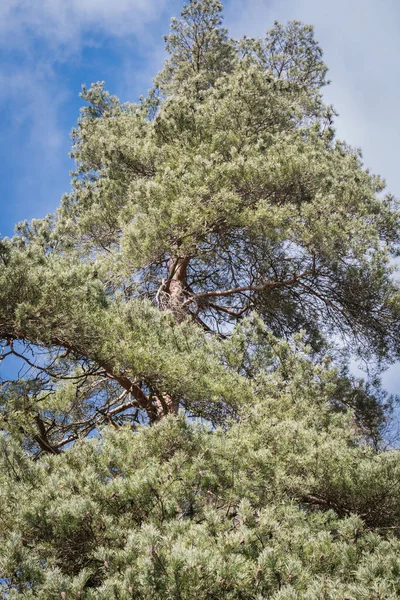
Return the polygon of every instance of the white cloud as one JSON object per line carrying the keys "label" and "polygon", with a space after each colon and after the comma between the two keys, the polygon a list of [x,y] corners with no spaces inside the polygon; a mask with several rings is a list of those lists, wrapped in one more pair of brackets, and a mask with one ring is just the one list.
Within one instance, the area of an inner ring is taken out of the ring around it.
{"label": "white cloud", "polygon": [[[60,124],[60,109],[65,101],[65,92],[52,84],[47,68],[39,66],[35,69],[25,66],[12,73],[0,73],[0,106],[5,125],[0,132],[1,153],[18,169],[18,177],[13,176],[14,198],[13,212],[15,221],[28,218],[40,217],[53,210],[63,192],[68,191],[68,168],[65,161],[70,147],[68,136]],[[7,232],[11,232],[11,222]]]}
{"label": "white cloud", "polygon": [[86,32],[98,30],[114,35],[136,34],[142,32],[144,27],[157,18],[169,2],[166,0],[40,0],[36,2],[32,0],[2,0],[0,4],[0,29],[2,45],[18,45],[22,42],[26,47],[33,40],[42,39],[54,47],[63,44],[72,44],[72,48]]}
{"label": "white cloud", "polygon": [[[2,57],[0,64],[0,104],[3,126],[0,132],[0,144],[11,165],[18,164],[18,178],[11,174],[14,199],[12,210],[3,203],[4,215],[9,214],[14,221],[25,218],[42,217],[57,206],[60,196],[69,189],[69,169],[73,167],[68,158],[70,143],[68,134],[78,115],[70,122],[63,117],[73,94],[77,95],[80,88],[70,90],[68,79],[62,80],[63,65],[81,67],[80,53],[87,46],[100,45],[103,38],[111,39],[126,50],[127,59],[121,57],[121,63],[114,66],[120,75],[117,93],[128,99],[137,95],[138,84],[145,81],[142,61],[137,65],[132,62],[137,47],[149,49],[145,52],[154,61],[163,45],[161,37],[158,45],[153,42],[164,7],[172,5],[170,0],[0,0],[0,50]],[[7,233],[11,232],[12,223],[1,225],[7,228]]]}

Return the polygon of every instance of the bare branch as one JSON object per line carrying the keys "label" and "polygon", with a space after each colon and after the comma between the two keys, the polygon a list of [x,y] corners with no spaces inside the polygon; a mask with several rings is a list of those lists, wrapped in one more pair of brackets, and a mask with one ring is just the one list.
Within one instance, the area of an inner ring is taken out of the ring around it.
{"label": "bare branch", "polygon": [[283,287],[287,286],[296,285],[300,279],[312,274],[312,271],[307,271],[300,274],[295,274],[291,279],[283,281],[267,281],[260,285],[256,286],[252,285],[242,286],[225,290],[208,291],[197,294],[191,297],[182,304],[182,308],[200,299],[214,297],[224,297],[249,291],[251,292]]}

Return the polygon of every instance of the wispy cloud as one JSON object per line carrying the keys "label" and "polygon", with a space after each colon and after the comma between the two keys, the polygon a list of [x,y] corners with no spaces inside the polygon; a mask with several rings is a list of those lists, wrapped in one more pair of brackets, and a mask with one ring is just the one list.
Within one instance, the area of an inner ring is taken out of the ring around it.
{"label": "wispy cloud", "polygon": [[64,45],[64,50],[74,50],[82,41],[82,37],[96,31],[102,32],[108,35],[120,36],[138,34],[150,23],[159,17],[168,4],[168,0],[100,0],[41,0],[41,2],[32,2],[32,0],[3,0],[0,4],[0,23],[1,45],[16,46],[22,42],[24,47],[28,47],[39,39],[45,41],[54,48]]}
{"label": "wispy cloud", "polygon": [[[160,20],[167,22],[165,9],[180,5],[180,1],[162,0],[29,0],[0,0],[0,217],[1,233],[11,234],[14,221],[25,218],[42,217],[57,206],[60,196],[69,189],[69,171],[72,167],[68,155],[70,145],[69,132],[78,117],[78,102],[74,100],[78,94],[81,83],[107,78],[106,69],[112,74],[114,85],[112,91],[120,93],[124,100],[132,99],[143,91],[142,83],[151,81],[143,72],[149,59],[153,64],[161,61],[163,43],[159,29]],[[138,55],[138,48],[147,48],[143,55]]]}
{"label": "wispy cloud", "polygon": [[[68,177],[65,161],[68,151],[68,133],[63,131],[60,121],[60,108],[65,100],[64,91],[51,84],[48,69],[22,67],[13,73],[0,71],[0,107],[3,121],[8,123],[1,128],[0,135],[2,170],[6,169],[4,175],[12,185],[10,196],[2,191],[1,198],[3,221],[9,213],[13,221],[42,216],[53,209],[62,192],[67,191]],[[10,227],[1,231],[11,233]]]}

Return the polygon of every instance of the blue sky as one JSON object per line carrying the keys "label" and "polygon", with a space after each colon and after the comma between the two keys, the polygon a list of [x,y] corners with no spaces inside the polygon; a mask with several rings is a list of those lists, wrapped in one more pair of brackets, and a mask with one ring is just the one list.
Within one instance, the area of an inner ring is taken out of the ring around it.
{"label": "blue sky", "polygon": [[[69,172],[73,166],[68,154],[70,147],[69,132],[76,122],[82,104],[78,95],[82,84],[105,79],[107,88],[123,100],[135,100],[150,87],[152,77],[161,66],[164,55],[162,34],[167,32],[170,17],[179,13],[181,2],[173,0],[32,0],[0,0],[0,234],[11,235],[16,221],[42,217],[56,208],[63,193],[70,189]],[[297,19],[314,25],[329,67],[332,83],[325,91],[326,100],[334,105],[340,115],[337,121],[338,135],[353,145],[362,148],[366,165],[386,179],[390,191],[400,196],[399,143],[400,139],[400,3],[396,0],[338,0],[334,3],[323,0],[228,0],[225,4],[225,22],[233,36],[260,35],[277,20]],[[394,392],[400,387],[400,367],[392,368],[385,377],[385,385]]]}

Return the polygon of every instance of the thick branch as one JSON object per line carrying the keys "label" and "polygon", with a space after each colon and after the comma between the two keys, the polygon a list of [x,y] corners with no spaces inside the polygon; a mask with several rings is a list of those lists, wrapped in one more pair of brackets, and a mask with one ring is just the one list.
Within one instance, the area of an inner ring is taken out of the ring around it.
{"label": "thick branch", "polygon": [[225,290],[220,290],[204,292],[195,295],[191,297],[182,304],[182,308],[200,299],[215,297],[223,297],[249,291],[253,292],[262,291],[269,289],[278,288],[297,284],[300,279],[312,274],[311,270],[300,274],[294,274],[292,278],[284,281],[277,281],[269,280],[258,286],[253,285],[241,286]]}
{"label": "thick branch", "polygon": [[53,454],[59,454],[60,450],[49,442],[47,432],[44,424],[42,420],[38,414],[35,418],[35,421],[38,427],[39,431],[39,435],[34,435],[33,438],[38,444],[42,451]]}

